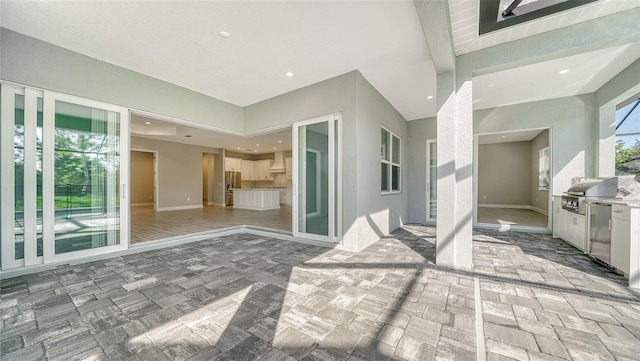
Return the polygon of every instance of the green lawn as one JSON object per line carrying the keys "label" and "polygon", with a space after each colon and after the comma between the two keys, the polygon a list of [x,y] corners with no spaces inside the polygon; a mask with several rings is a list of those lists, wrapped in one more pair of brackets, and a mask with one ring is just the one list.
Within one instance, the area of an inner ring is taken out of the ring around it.
{"label": "green lawn", "polygon": [[[55,209],[79,208],[96,207],[100,207],[103,203],[102,197],[96,197],[92,205],[92,196],[55,196]],[[23,211],[23,199],[16,199],[15,211]],[[37,200],[37,209],[42,209],[42,197],[38,195]],[[116,202],[116,204],[119,204],[119,197]]]}

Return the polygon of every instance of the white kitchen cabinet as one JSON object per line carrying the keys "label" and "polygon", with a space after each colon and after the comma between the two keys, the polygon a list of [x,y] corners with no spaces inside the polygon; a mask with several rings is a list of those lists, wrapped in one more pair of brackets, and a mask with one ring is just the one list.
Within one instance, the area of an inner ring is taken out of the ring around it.
{"label": "white kitchen cabinet", "polygon": [[611,245],[611,264],[616,268],[628,276],[630,269],[630,208],[625,205],[613,204],[612,208]]}
{"label": "white kitchen cabinet", "polygon": [[240,172],[242,169],[242,159],[238,158],[225,157],[225,171],[235,171]]}
{"label": "white kitchen cabinet", "polygon": [[584,252],[586,248],[586,220],[584,215],[574,213],[564,210],[566,218],[565,221],[565,239],[574,246]]}
{"label": "white kitchen cabinet", "polygon": [[586,220],[585,215],[577,214],[566,210],[562,208],[561,200],[561,196],[554,196],[553,201],[553,237],[562,239],[571,244],[582,251],[585,251],[587,242],[586,241]]}
{"label": "white kitchen cabinet", "polygon": [[255,166],[253,161],[247,160],[242,160],[241,165],[241,177],[243,181],[251,181],[255,180]]}
{"label": "white kitchen cabinet", "polygon": [[262,160],[256,161],[254,162],[255,166],[255,180],[259,181],[272,180],[272,175],[270,171],[270,168],[273,163],[273,160],[272,160],[266,159],[268,160]]}
{"label": "white kitchen cabinet", "polygon": [[286,167],[285,172],[286,179],[291,180],[292,178],[292,159],[291,157],[287,157],[285,163]]}
{"label": "white kitchen cabinet", "polygon": [[553,236],[556,238],[566,238],[566,211],[562,207],[561,200],[561,196],[554,196],[553,201]]}

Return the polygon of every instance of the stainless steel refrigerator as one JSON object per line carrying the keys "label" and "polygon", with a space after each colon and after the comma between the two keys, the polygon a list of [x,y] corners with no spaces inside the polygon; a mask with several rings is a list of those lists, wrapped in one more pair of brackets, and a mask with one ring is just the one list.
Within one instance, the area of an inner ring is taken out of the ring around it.
{"label": "stainless steel refrigerator", "polygon": [[241,173],[233,171],[226,171],[225,174],[226,196],[226,206],[233,206],[233,189],[241,188]]}

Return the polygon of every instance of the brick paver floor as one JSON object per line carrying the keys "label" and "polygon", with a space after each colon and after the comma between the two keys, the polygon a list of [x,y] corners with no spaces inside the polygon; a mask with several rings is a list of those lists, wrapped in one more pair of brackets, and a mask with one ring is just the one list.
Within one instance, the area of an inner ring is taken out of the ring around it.
{"label": "brick paver floor", "polygon": [[437,360],[545,360],[636,359],[640,352],[640,297],[623,284],[623,279],[562,242],[545,235],[480,231],[474,236],[475,270],[454,271],[434,266],[435,228],[407,225],[361,252],[352,253],[246,234],[238,234],[84,264],[59,267],[53,270],[1,281],[0,360],[74,359],[145,360]]}

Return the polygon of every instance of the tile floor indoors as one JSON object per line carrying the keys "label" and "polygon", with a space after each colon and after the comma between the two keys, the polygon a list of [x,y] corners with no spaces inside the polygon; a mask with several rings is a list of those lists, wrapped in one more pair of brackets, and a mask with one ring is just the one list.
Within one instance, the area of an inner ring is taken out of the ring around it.
{"label": "tile floor indoors", "polygon": [[165,239],[195,233],[248,224],[253,226],[291,232],[291,206],[282,206],[277,210],[258,211],[254,210],[236,209],[229,207],[208,206],[198,209],[193,209],[155,212],[152,206],[142,206],[138,207],[131,207],[131,244],[153,240]]}
{"label": "tile floor indoors", "polygon": [[548,216],[536,211],[528,209],[504,208],[482,207],[477,207],[477,219],[478,223],[497,224],[508,226],[542,227],[547,229],[548,225]]}
{"label": "tile floor indoors", "polygon": [[589,259],[574,248],[547,235],[480,230],[474,234],[474,270],[462,271],[447,270],[434,266],[435,228],[420,226],[405,226],[357,254],[246,234],[219,237],[174,247],[61,268],[1,281],[1,360],[51,359],[176,360],[476,360],[478,355],[489,360],[635,360],[640,352],[640,295],[625,286],[623,278]]}

